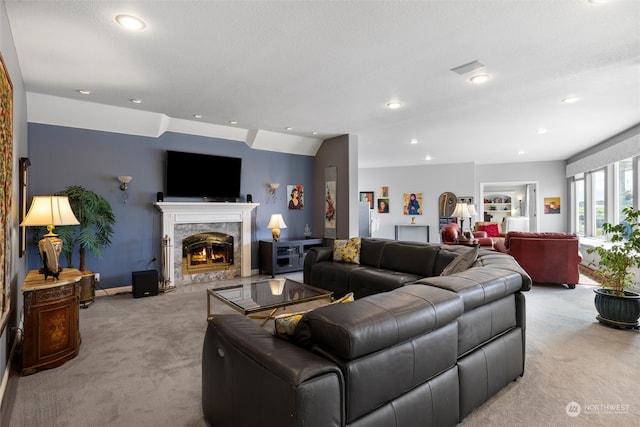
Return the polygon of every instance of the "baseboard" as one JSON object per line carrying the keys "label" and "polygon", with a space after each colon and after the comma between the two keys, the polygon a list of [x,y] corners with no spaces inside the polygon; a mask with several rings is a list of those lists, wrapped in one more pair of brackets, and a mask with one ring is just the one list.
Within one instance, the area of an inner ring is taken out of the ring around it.
{"label": "baseboard", "polygon": [[107,296],[111,296],[122,293],[131,293],[132,291],[132,285],[127,285],[129,286],[125,286],[105,289],[96,289],[95,292],[95,296],[98,297]]}
{"label": "baseboard", "polygon": [[7,360],[7,362],[0,386],[0,426],[10,425],[9,424],[15,400],[18,380],[21,374],[19,371],[20,367],[19,359],[17,360],[18,355],[17,350],[22,341],[22,334],[18,333],[13,341]]}

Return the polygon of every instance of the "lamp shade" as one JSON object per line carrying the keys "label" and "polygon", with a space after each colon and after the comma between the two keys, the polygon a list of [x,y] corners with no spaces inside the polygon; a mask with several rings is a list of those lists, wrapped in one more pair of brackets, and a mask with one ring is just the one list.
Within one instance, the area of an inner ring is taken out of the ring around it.
{"label": "lamp shade", "polygon": [[451,216],[453,218],[461,218],[470,217],[471,215],[469,211],[468,204],[459,202],[456,205],[455,209]]}
{"label": "lamp shade", "polygon": [[75,216],[69,202],[68,197],[64,196],[34,196],[30,208],[20,226],[48,226],[77,225],[80,223]]}
{"label": "lamp shade", "polygon": [[475,208],[475,205],[468,205],[469,213],[471,217],[476,217],[478,214]]}
{"label": "lamp shade", "polygon": [[266,227],[272,229],[272,234],[274,242],[280,240],[280,228],[287,228],[287,226],[283,219],[281,214],[272,214],[272,215],[268,224]]}
{"label": "lamp shade", "polygon": [[287,228],[287,226],[283,219],[281,214],[272,214],[272,215],[269,222],[267,226],[267,228],[271,229],[278,228]]}

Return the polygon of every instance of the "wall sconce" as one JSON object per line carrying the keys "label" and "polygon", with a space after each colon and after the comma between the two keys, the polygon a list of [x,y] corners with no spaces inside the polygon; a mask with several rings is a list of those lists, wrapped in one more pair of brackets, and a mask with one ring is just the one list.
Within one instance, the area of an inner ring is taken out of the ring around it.
{"label": "wall sconce", "polygon": [[120,190],[124,192],[123,197],[123,203],[127,204],[128,198],[128,193],[127,195],[128,185],[132,180],[132,176],[119,176],[117,177],[120,183]]}
{"label": "wall sconce", "polygon": [[518,199],[519,205],[519,207],[520,215],[524,215],[522,213],[522,199]]}
{"label": "wall sconce", "polygon": [[276,191],[280,184],[278,183],[270,183],[268,184],[267,185],[268,189],[267,190],[268,194],[272,197],[274,204],[276,200]]}
{"label": "wall sconce", "polygon": [[266,228],[272,229],[272,236],[274,241],[278,241],[280,238],[280,228],[287,228],[287,226],[283,219],[281,214],[272,214],[269,222]]}

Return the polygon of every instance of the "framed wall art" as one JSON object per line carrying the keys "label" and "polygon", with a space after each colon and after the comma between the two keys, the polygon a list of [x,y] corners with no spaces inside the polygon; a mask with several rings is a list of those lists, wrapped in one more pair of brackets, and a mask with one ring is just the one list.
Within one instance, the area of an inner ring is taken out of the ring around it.
{"label": "framed wall art", "polygon": [[404,193],[403,198],[403,211],[404,215],[422,215],[422,193],[420,192],[418,193]]}
{"label": "framed wall art", "polygon": [[304,207],[304,189],[303,185],[287,185],[287,193],[289,198],[288,205],[288,209],[295,210],[302,210]]}
{"label": "framed wall art", "polygon": [[549,198],[544,198],[544,213],[547,214],[559,214],[561,213],[560,208],[560,197],[547,197]]}
{"label": "framed wall art", "polygon": [[10,279],[11,257],[6,254],[12,254],[11,241],[11,229],[13,222],[11,217],[12,207],[13,146],[13,88],[3,59],[0,54],[0,186],[0,281],[2,285],[0,297],[0,334],[6,325],[10,306]]}
{"label": "framed wall art", "polygon": [[336,198],[337,178],[337,172],[336,167],[327,167],[325,170],[325,200],[324,223],[324,237],[336,239],[337,234],[336,226],[337,212]]}
{"label": "framed wall art", "polygon": [[374,192],[372,191],[365,191],[359,193],[359,201],[362,202],[368,202],[369,204],[369,209],[373,209],[374,207]]}

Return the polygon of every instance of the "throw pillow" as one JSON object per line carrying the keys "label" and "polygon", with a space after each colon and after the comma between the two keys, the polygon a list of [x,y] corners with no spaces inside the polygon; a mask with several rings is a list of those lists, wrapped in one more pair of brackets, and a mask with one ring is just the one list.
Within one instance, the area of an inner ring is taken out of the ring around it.
{"label": "throw pillow", "polygon": [[498,224],[487,224],[485,225],[480,225],[479,228],[480,231],[484,231],[487,233],[487,237],[500,237],[500,233],[498,228]]}
{"label": "throw pillow", "polygon": [[[310,310],[303,311],[292,313],[287,313],[279,315],[274,318],[274,334],[278,337],[298,343],[303,336],[308,337],[308,333],[301,333],[301,331],[297,331],[300,321],[307,312],[312,311]],[[354,301],[353,293],[351,292],[336,300],[327,305],[331,305],[341,303],[345,303]]]}
{"label": "throw pillow", "polygon": [[459,255],[450,262],[441,273],[441,276],[446,276],[454,274],[460,272],[464,271],[471,267],[476,260],[478,255],[478,246],[470,249]]}
{"label": "throw pillow", "polygon": [[333,257],[333,261],[338,262],[342,262],[356,264],[360,264],[360,258],[361,238],[351,238],[347,240],[335,240],[334,243]]}

